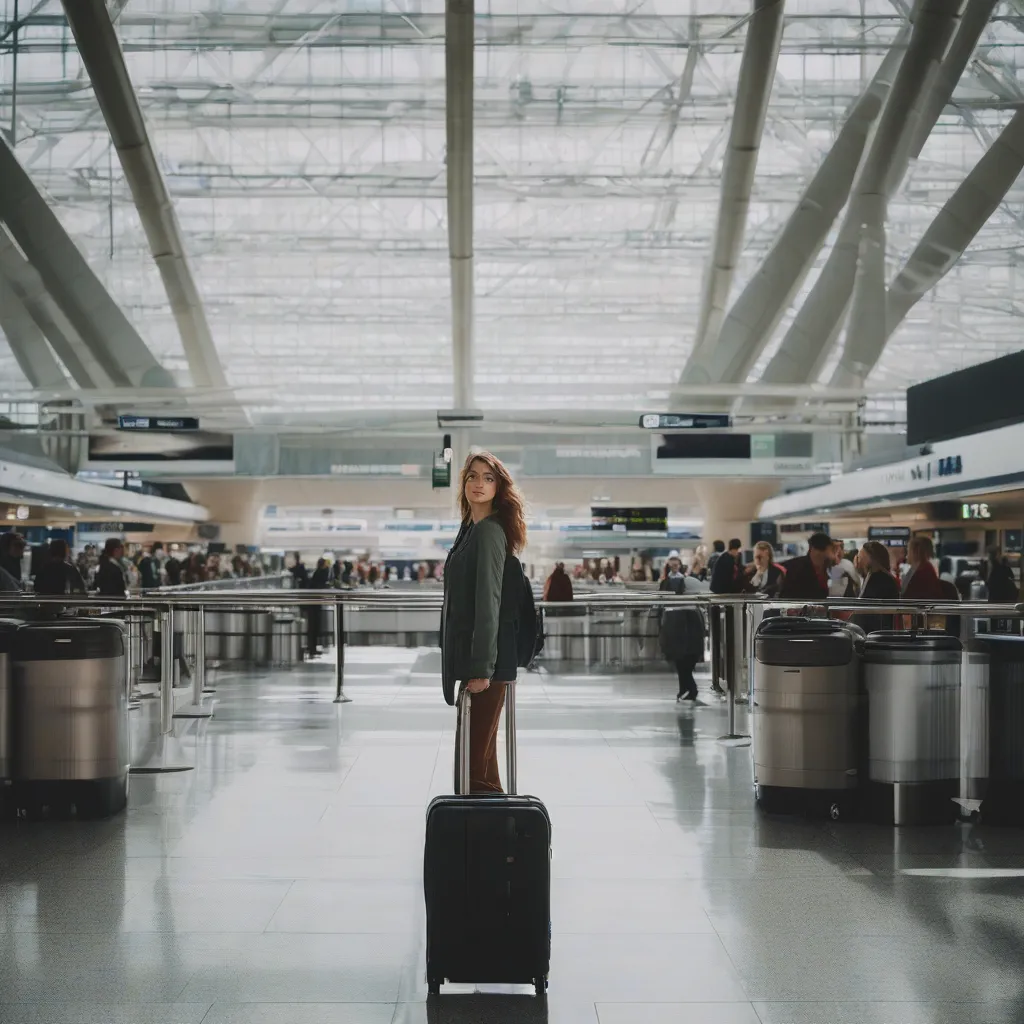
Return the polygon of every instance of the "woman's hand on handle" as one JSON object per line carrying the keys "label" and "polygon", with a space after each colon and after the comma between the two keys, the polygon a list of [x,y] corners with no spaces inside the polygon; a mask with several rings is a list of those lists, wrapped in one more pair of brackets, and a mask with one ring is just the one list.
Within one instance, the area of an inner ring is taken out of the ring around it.
{"label": "woman's hand on handle", "polygon": [[473,679],[466,682],[466,690],[471,693],[479,693],[489,688],[491,682],[487,679]]}

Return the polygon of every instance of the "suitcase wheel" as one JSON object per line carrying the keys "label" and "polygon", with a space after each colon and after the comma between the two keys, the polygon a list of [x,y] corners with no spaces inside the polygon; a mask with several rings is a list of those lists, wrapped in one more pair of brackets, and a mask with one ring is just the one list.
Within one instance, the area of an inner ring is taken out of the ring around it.
{"label": "suitcase wheel", "polygon": [[547,977],[539,977],[534,979],[535,992],[538,997],[544,996],[547,990],[548,984]]}

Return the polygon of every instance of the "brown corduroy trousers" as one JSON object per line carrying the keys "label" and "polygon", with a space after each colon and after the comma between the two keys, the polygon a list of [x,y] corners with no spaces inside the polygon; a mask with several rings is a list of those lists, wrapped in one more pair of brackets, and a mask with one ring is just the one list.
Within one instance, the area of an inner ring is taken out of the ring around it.
{"label": "brown corduroy trousers", "polygon": [[[503,792],[498,766],[497,751],[497,732],[505,696],[505,683],[492,682],[487,690],[472,694],[470,713],[470,792]],[[460,737],[457,729],[456,740],[456,767],[457,754],[460,749]]]}

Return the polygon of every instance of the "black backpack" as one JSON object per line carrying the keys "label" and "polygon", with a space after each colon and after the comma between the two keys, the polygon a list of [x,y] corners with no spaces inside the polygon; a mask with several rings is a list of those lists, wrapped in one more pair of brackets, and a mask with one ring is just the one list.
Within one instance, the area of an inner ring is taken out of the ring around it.
{"label": "black backpack", "polygon": [[537,608],[534,598],[532,585],[516,556],[509,556],[506,565],[506,579],[510,584],[508,594],[513,595],[517,606],[516,624],[517,667],[528,668],[544,647],[543,611]]}

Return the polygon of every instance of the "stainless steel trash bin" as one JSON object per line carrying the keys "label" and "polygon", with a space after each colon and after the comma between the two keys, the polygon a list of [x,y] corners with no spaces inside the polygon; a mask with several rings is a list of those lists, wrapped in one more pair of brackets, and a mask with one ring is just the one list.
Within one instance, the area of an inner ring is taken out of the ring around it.
{"label": "stainless steel trash bin", "polygon": [[864,636],[858,628],[839,621],[780,616],[763,619],[755,634],[754,699],[752,710],[752,739],[756,800],[765,810],[825,814],[834,819],[857,816],[860,810],[859,789],[865,761],[863,688],[860,677],[859,646]]}
{"label": "stainless steel trash bin", "polygon": [[298,664],[302,657],[302,617],[291,613],[281,612],[272,614],[270,655],[271,665],[285,667]]}
{"label": "stainless steel trash bin", "polygon": [[967,722],[969,730],[962,738],[963,757],[971,787],[970,795],[981,799],[981,817],[985,824],[1024,826],[1024,636],[990,634],[974,638],[969,648],[963,698],[965,705],[962,721]]}
{"label": "stainless steel trash bin", "polygon": [[66,815],[109,816],[126,807],[130,756],[123,634],[119,624],[101,621],[71,620],[25,624],[16,632],[12,654],[15,745],[13,800],[20,816]]}
{"label": "stainless steel trash bin", "polygon": [[939,631],[884,631],[869,635],[863,645],[864,676],[869,708],[869,798],[872,817],[883,823],[901,825],[951,823],[959,814],[960,762],[960,702],[962,646],[959,640]]}

